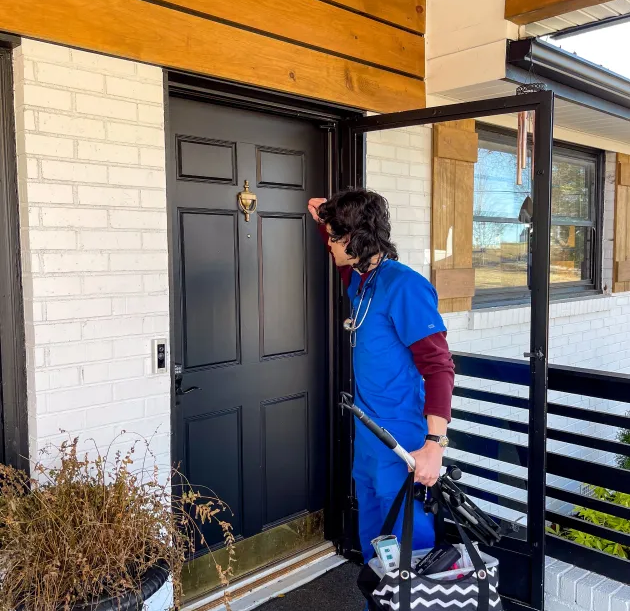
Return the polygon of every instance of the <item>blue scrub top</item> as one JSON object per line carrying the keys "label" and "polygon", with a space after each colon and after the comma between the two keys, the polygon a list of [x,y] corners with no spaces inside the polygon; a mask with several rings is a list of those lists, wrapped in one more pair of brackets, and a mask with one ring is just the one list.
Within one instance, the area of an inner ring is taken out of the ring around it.
{"label": "blue scrub top", "polygon": [[[357,330],[356,345],[353,352],[355,383],[355,404],[379,425],[385,428],[410,452],[424,446],[427,424],[423,413],[424,403],[424,382],[414,363],[409,346],[431,334],[447,331],[438,309],[438,298],[434,287],[420,273],[396,261],[384,260],[367,290],[357,317],[360,322],[370,297],[373,295],[369,310],[361,327]],[[365,427],[357,423],[355,438],[356,450],[388,455],[392,453]],[[360,273],[354,271],[347,291],[356,312],[360,299]]]}

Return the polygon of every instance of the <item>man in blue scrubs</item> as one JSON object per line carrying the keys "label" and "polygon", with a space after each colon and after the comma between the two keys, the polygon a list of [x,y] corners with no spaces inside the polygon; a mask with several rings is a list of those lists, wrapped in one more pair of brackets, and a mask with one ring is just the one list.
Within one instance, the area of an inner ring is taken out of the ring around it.
{"label": "man in blue scrubs", "polygon": [[[355,380],[354,401],[373,420],[391,432],[401,445],[411,452],[416,461],[415,481],[432,486],[439,476],[444,449],[449,444],[446,434],[451,415],[451,402],[454,379],[454,367],[446,340],[446,328],[439,313],[436,290],[424,277],[399,261],[395,245],[391,242],[388,206],[384,197],[372,191],[357,189],[339,193],[329,200],[318,198],[309,200],[308,208],[327,244],[347,288],[352,307],[351,317],[344,323],[353,349],[353,363]],[[359,506],[359,531],[362,550],[366,562],[373,556],[372,539],[378,536],[388,511],[408,472],[407,466],[363,426],[357,426],[355,436],[354,476]],[[421,504],[416,503],[413,549],[432,548],[435,538],[432,517],[425,513]],[[401,536],[401,517],[393,534]]]}

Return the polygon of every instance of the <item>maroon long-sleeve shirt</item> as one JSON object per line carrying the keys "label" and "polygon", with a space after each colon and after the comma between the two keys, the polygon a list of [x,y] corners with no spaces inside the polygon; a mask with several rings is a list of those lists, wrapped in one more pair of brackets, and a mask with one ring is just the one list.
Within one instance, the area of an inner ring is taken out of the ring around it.
{"label": "maroon long-sleeve shirt", "polygon": [[[424,416],[432,415],[444,418],[450,423],[451,419],[451,403],[454,384],[454,365],[446,338],[446,332],[440,332],[428,336],[408,347],[411,351],[414,363],[424,380],[425,395]],[[339,273],[346,288],[349,286],[353,270],[351,266],[337,266]],[[330,252],[328,245],[329,236],[324,225],[320,224],[318,229]],[[362,274],[362,279],[358,289],[360,289],[368,274]]]}

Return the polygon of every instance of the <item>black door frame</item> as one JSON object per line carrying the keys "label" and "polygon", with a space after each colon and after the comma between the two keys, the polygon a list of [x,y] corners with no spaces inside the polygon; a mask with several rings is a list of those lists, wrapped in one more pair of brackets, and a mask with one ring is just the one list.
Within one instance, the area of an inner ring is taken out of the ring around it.
{"label": "black door frame", "polygon": [[[528,110],[535,111],[535,134],[533,199],[536,203],[532,226],[532,266],[530,351],[524,355],[530,358],[528,461],[528,513],[527,536],[528,556],[530,560],[530,600],[510,601],[512,607],[524,607],[541,611],[544,607],[545,551],[547,393],[548,383],[549,291],[549,272],[551,212],[551,177],[554,95],[552,90],[519,95],[388,114],[350,119],[341,124],[341,154],[340,187],[362,186],[365,180],[362,162],[365,145],[365,135],[371,131],[432,124],[438,122],[480,118]],[[348,555],[356,555],[355,547],[357,514],[351,481],[343,493],[348,499],[344,513],[343,551]],[[349,413],[342,424],[348,445],[352,443],[353,422]],[[347,385],[343,389],[352,392],[352,377],[348,351],[344,355]],[[351,470],[351,453],[343,457],[347,461],[340,470]]]}
{"label": "black door frame", "polygon": [[27,418],[27,386],[25,340],[20,251],[19,203],[17,185],[17,161],[15,139],[15,123],[13,102],[12,44],[0,41],[0,407],[0,461],[29,471]]}
{"label": "black door frame", "polygon": [[[173,71],[164,71],[166,159],[167,167],[176,162],[168,145],[169,123],[169,97],[174,96],[316,122],[328,133],[326,168],[327,166],[327,197],[331,197],[340,184],[339,141],[339,125],[342,121],[364,116],[363,111],[255,87]],[[328,469],[329,478],[324,516],[324,535],[329,541],[338,542],[343,538],[345,501],[340,495],[352,473],[342,474],[338,468],[340,453],[352,451],[342,443],[341,427],[343,423],[336,399],[341,389],[347,387],[343,381],[347,371],[346,342],[339,332],[346,308],[345,294],[341,280],[330,261],[328,279],[328,389],[329,430]],[[181,434],[175,406],[174,362],[171,356],[171,449],[174,457],[180,446]],[[171,332],[170,343],[174,346],[174,311],[175,287],[170,285],[170,314]],[[167,201],[172,201],[172,186],[167,180]],[[169,255],[169,278],[172,283],[173,257]],[[172,243],[172,228],[169,221],[169,244]],[[361,159],[359,167],[364,167]]]}

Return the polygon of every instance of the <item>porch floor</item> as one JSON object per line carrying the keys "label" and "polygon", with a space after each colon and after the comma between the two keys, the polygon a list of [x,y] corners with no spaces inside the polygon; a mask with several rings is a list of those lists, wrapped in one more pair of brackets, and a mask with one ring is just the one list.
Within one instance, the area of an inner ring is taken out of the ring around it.
{"label": "porch floor", "polygon": [[356,580],[361,567],[349,562],[347,562],[315,580],[281,597],[273,600],[260,607],[260,611],[362,611],[365,606],[365,600],[356,586]]}

